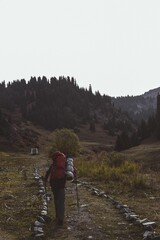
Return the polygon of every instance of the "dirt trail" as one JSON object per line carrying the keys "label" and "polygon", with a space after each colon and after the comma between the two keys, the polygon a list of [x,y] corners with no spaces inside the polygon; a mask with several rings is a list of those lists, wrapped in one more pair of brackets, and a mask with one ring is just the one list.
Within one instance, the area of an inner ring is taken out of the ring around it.
{"label": "dirt trail", "polygon": [[[139,235],[137,227],[131,224],[124,220],[122,216],[116,208],[107,200],[94,196],[87,190],[82,186],[78,186],[79,200],[79,215],[77,209],[77,202],[75,185],[68,182],[66,190],[66,214],[65,223],[64,227],[59,229],[55,227],[54,221],[47,225],[45,231],[46,239],[50,240],[55,239],[77,240],[79,239],[83,240],[88,239],[93,239],[97,240],[101,239],[118,240],[125,240],[134,239],[138,240],[142,239],[142,233]],[[53,202],[50,202],[50,211],[54,211]]]}
{"label": "dirt trail", "polygon": [[[65,205],[66,209],[65,214],[66,214],[64,227],[60,229],[55,227],[54,218],[54,208],[53,199],[49,203],[49,215],[53,220],[50,224],[46,226],[45,231],[45,239],[49,240],[54,239],[79,240],[92,239],[97,240],[101,239],[116,240],[133,240],[131,239],[141,240],[143,237],[143,231],[139,231],[140,229],[136,226],[126,221],[117,209],[113,205],[109,200],[92,195],[90,191],[80,184],[78,184],[79,208],[79,215],[78,213],[77,204],[76,185],[70,182],[67,182],[66,189],[66,198]],[[39,170],[43,176],[44,165],[43,156],[39,162]],[[48,187],[48,192],[52,194],[49,185]]]}
{"label": "dirt trail", "polygon": [[[133,240],[131,239],[141,240],[143,237],[143,231],[136,226],[131,223],[127,222],[120,213],[113,205],[108,199],[97,197],[99,196],[92,195],[90,191],[82,185],[78,185],[79,205],[79,214],[77,208],[76,185],[70,182],[67,182],[66,189],[66,199],[65,204],[66,208],[65,215],[65,223],[63,228],[57,228],[54,221],[54,205],[53,200],[48,202],[48,215],[51,217],[52,221],[44,227],[45,240],[50,240],[54,239],[58,240],[84,240],[90,239],[97,240],[101,239],[116,240]],[[40,155],[33,158],[33,166],[31,166],[32,169],[36,166],[42,175],[46,165],[46,157],[42,155],[41,157]],[[5,233],[0,229],[0,239],[7,240],[14,240],[17,238]],[[49,186],[47,186],[47,193],[52,194]],[[32,235],[30,238],[22,238],[28,240],[34,239]],[[37,193],[39,187],[37,181]],[[39,208],[39,206],[36,207]]]}

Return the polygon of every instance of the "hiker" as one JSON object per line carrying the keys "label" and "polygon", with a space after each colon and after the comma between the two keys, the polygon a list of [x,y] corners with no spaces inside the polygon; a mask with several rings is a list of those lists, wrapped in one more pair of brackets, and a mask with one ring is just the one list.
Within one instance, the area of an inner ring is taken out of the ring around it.
{"label": "hiker", "polygon": [[[55,210],[56,216],[56,220],[58,225],[61,226],[63,225],[65,208],[65,193],[66,177],[67,159],[67,158],[62,152],[58,151],[56,151],[52,156],[53,163],[51,165],[46,173],[45,177],[45,181],[47,181],[49,179],[50,184],[54,197]],[[74,167],[74,179],[76,176],[76,171]]]}

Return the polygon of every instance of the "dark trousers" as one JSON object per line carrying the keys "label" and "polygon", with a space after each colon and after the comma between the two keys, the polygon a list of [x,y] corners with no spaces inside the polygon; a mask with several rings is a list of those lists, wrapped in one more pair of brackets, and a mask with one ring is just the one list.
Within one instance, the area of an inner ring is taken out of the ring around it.
{"label": "dark trousers", "polygon": [[64,217],[65,207],[65,189],[63,188],[52,188],[53,193],[54,197],[55,211],[56,215],[56,219],[59,221],[63,221]]}

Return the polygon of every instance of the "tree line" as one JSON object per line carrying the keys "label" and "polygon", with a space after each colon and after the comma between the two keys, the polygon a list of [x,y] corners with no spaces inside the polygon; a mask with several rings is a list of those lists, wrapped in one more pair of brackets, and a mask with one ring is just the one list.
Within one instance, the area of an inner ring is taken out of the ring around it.
{"label": "tree line", "polygon": [[120,151],[130,147],[138,145],[142,140],[152,135],[153,135],[160,139],[160,96],[157,97],[157,110],[156,115],[152,115],[146,120],[142,119],[139,125],[134,124],[129,114],[123,112],[115,107],[110,96],[100,94],[98,91],[93,94],[91,84],[88,89],[78,87],[76,80],[72,77],[68,77],[60,76],[59,78],[53,77],[49,79],[44,76],[42,77],[31,77],[29,81],[23,79],[10,82],[6,84],[5,81],[0,84],[0,134],[4,136],[9,136],[13,124],[12,113],[18,112],[19,116],[21,116],[23,120],[27,120],[46,129],[51,130],[66,128],[77,130],[82,124],[88,124],[91,132],[96,132],[96,124],[101,124],[103,130],[108,132],[111,135],[117,137],[115,148],[116,150]]}
{"label": "tree line", "polygon": [[[105,114],[109,112],[112,107],[111,100],[109,96],[105,95],[101,95],[98,91],[93,94],[91,85],[90,84],[89,89],[81,88],[77,85],[76,80],[72,77],[66,77],[60,76],[58,79],[55,77],[48,79],[44,76],[42,77],[31,77],[27,83],[25,79],[18,80],[5,84],[5,82],[0,83],[0,108],[1,112],[6,109],[12,112],[18,108],[23,118],[41,126],[47,129],[52,130],[59,128],[71,128],[73,129],[81,124],[93,121],[93,118],[96,118],[96,112],[99,111]],[[1,123],[3,122],[0,115]]]}

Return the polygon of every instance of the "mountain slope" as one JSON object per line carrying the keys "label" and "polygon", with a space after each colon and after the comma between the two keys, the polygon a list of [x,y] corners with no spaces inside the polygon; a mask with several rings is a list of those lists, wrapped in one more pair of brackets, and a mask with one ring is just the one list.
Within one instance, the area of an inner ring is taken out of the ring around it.
{"label": "mountain slope", "polygon": [[[127,115],[115,109],[111,102],[111,97],[104,95],[103,96],[97,91],[94,95],[90,86],[89,90],[83,88],[79,88],[74,78],[68,78],[61,77],[58,79],[54,78],[48,79],[45,77],[40,78],[31,77],[30,81],[26,82],[24,79],[10,83],[8,83],[6,87],[4,82],[0,84],[0,130],[6,141],[13,144],[17,144],[17,146],[24,145],[23,141],[29,132],[27,127],[21,127],[22,123],[29,122],[36,127],[40,127],[48,131],[52,131],[58,128],[70,128],[75,130],[81,137],[81,141],[86,140],[80,132],[84,128],[89,130],[93,134],[88,134],[90,140],[93,141],[97,129],[101,128],[101,130],[106,136],[109,134],[115,136],[123,129],[125,124],[131,128],[133,124]],[[30,145],[34,144],[38,140],[32,141]],[[36,139],[37,137],[33,135],[32,139]]]}
{"label": "mountain slope", "polygon": [[153,89],[148,91],[143,94],[144,98],[145,97],[157,98],[157,96],[160,92],[160,87]]}
{"label": "mountain slope", "polygon": [[122,97],[112,98],[112,102],[114,103],[115,108],[120,109],[124,112],[127,112],[131,118],[139,122],[142,119],[148,119],[149,116],[154,115],[157,107],[157,96],[160,91],[160,86],[159,88],[153,89],[148,91],[141,95],[137,96],[130,96]]}

